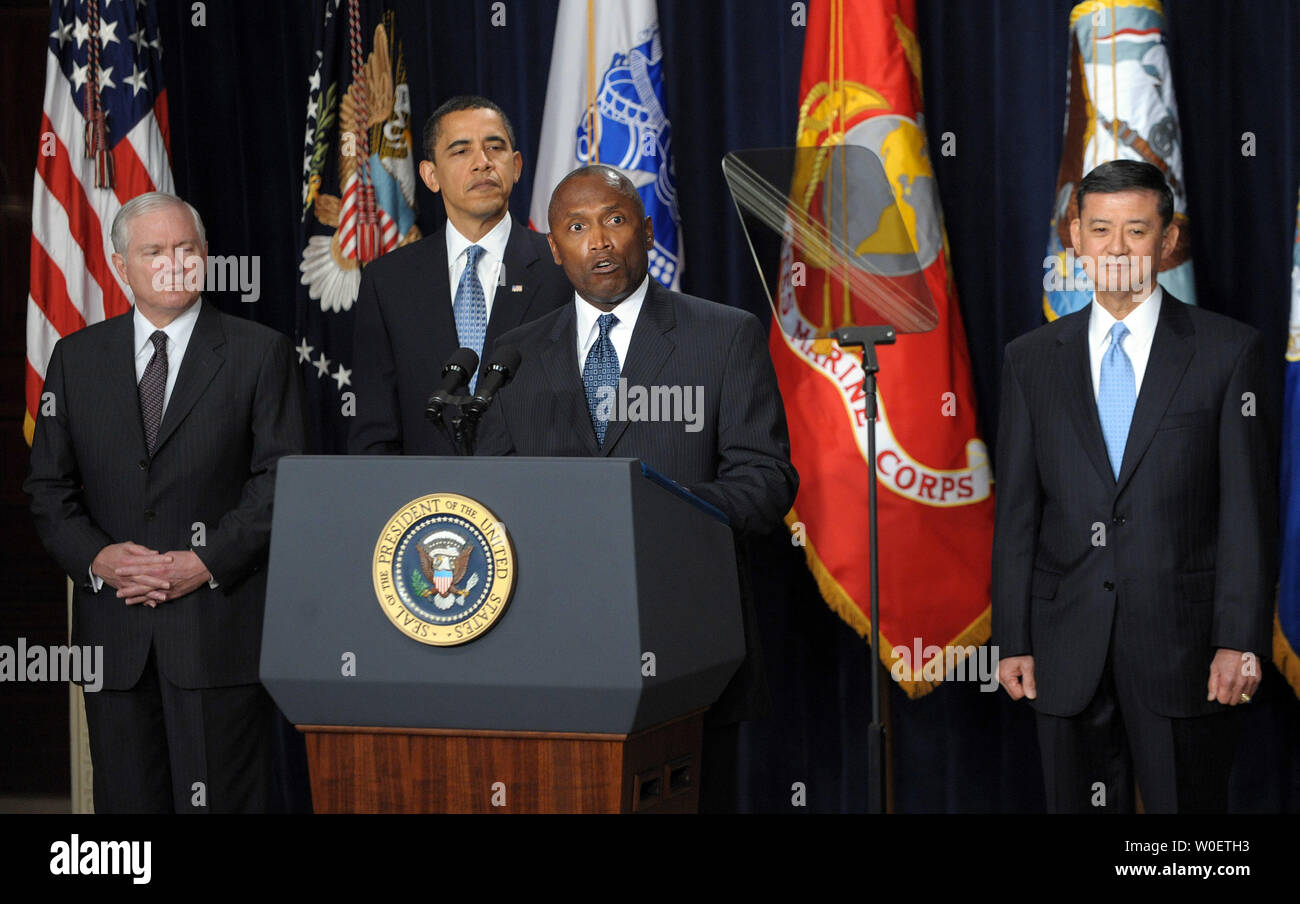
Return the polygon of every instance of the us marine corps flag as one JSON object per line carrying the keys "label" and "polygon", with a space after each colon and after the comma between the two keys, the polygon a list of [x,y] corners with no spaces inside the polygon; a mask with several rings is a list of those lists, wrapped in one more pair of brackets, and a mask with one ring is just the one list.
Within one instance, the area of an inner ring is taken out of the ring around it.
{"label": "us marine corps flag", "polygon": [[[880,602],[881,659],[911,697],[923,695],[944,679],[947,662],[962,662],[989,637],[989,594],[994,510],[988,452],[978,433],[968,351],[946,253],[946,237],[921,114],[921,73],[912,0],[830,0],[809,4],[801,84],[797,145],[816,149],[844,143],[865,147],[880,159],[901,216],[869,235],[850,235],[848,245],[867,257],[916,259],[938,312],[938,326],[930,332],[899,336],[896,345],[880,347],[878,447]],[[778,313],[770,333],[770,348],[788,414],[793,459],[802,481],[788,521],[829,606],[862,635],[869,633],[869,568],[866,530],[870,468],[861,359],[823,338],[832,328],[871,317],[858,299],[850,299],[835,274],[805,260],[802,279],[792,279],[791,249],[787,244]],[[820,216],[802,195],[788,199],[800,218]],[[943,647],[967,647],[945,657]]]}
{"label": "us marine corps flag", "polygon": [[1120,158],[1150,162],[1162,170],[1174,194],[1174,221],[1181,227],[1174,252],[1162,260],[1158,282],[1183,302],[1195,303],[1180,130],[1167,49],[1163,37],[1164,18],[1160,0],[1127,0],[1123,3],[1087,0],[1071,10],[1067,110],[1065,135],[1047,251],[1043,306],[1048,321],[1089,305],[1093,292],[1083,267],[1070,250],[1069,224],[1077,217],[1076,187],[1082,177],[1099,164]]}
{"label": "us marine corps flag", "polygon": [[357,297],[363,267],[378,256],[421,237],[415,222],[416,164],[410,117],[410,91],[394,10],[370,0],[327,0],[308,81],[302,185],[300,283],[296,328],[297,350],[311,409],[321,432],[322,452],[339,452],[345,449],[347,419],[356,403],[351,388],[352,307]]}

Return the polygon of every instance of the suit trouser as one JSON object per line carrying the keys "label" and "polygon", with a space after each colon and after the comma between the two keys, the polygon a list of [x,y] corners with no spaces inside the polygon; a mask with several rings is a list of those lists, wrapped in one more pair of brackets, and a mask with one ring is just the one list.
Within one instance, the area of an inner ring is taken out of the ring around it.
{"label": "suit trouser", "polygon": [[1134,781],[1147,813],[1226,812],[1230,771],[1241,728],[1239,714],[1232,710],[1197,717],[1175,718],[1155,714],[1136,697],[1136,685],[1142,681],[1139,669],[1115,668],[1113,652],[1108,654],[1099,685],[1091,702],[1075,717],[1062,717],[1037,712],[1036,717],[1049,812],[1080,813],[1134,813]]}
{"label": "suit trouser", "polygon": [[128,690],[107,690],[84,694],[94,777],[94,805],[97,813],[133,813],[266,812],[270,797],[272,703],[261,684],[195,689],[178,688],[160,672],[152,648],[138,684]]}

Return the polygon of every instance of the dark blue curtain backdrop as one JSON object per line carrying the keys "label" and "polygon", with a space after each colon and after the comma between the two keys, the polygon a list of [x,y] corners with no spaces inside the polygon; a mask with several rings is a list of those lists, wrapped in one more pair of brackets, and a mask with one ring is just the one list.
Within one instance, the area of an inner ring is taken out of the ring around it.
{"label": "dark blue curtain backdrop", "polygon": [[[1064,117],[1068,0],[917,0],[927,127],[933,149],[945,131],[956,136],[956,156],[935,158],[985,436],[995,436],[1001,351],[1006,342],[1039,324],[1042,265]],[[1300,5],[1284,0],[1166,0],[1167,29],[1186,155],[1194,256],[1200,303],[1255,325],[1270,337],[1272,374],[1280,383],[1288,307],[1290,250],[1300,169]],[[217,297],[221,306],[292,333],[299,247],[297,235],[306,83],[321,0],[305,3],[207,3],[205,26],[195,26],[189,3],[164,4],[160,12],[171,112],[173,163],[178,189],[204,213],[213,253],[261,255],[263,292],[254,305]],[[792,143],[804,36],[785,0],[659,0],[686,251],[684,290],[766,315],[766,303],[718,166],[727,150]],[[753,573],[775,706],[771,718],[747,724],[740,734],[734,803],[742,810],[790,812],[793,783],[806,786],[808,811],[859,811],[866,807],[865,759],[870,651],[821,601],[797,551],[780,535],[758,544]],[[1041,773],[1030,711],[970,684],[946,685],[919,701],[909,701],[890,684],[895,808],[908,812],[1034,811],[1042,808]],[[511,113],[525,159],[525,175],[511,202],[514,213],[526,218],[542,118],[557,4],[506,0],[507,27],[492,27],[489,1],[396,3],[397,21],[411,80],[416,124],[445,97],[464,92],[486,93]],[[1233,785],[1233,807],[1249,811],[1300,811],[1300,705],[1271,666],[1248,718]],[[303,807],[301,751],[289,738],[284,805]],[[426,232],[440,225],[442,203],[421,188],[419,221]],[[1243,132],[1255,134],[1255,156],[1242,156]]]}

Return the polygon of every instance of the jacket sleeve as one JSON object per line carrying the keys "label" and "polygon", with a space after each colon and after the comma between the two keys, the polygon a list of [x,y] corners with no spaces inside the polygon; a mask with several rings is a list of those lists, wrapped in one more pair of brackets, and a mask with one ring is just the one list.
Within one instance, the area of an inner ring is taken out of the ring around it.
{"label": "jacket sleeve", "polygon": [[505,415],[505,407],[511,387],[505,387],[497,396],[494,402],[483,415],[478,425],[473,452],[474,456],[501,456],[514,454],[514,446]]}
{"label": "jacket sleeve", "polygon": [[353,379],[356,395],[356,411],[350,422],[347,445],[348,454],[399,454],[404,450],[397,387],[397,374],[391,338],[371,271],[363,272],[354,317],[353,354]]}
{"label": "jacket sleeve", "polygon": [[237,584],[255,570],[265,558],[269,545],[276,470],[279,459],[286,455],[301,454],[305,450],[306,424],[303,388],[291,345],[285,336],[277,336],[268,346],[259,369],[249,430],[252,437],[252,452],[249,464],[249,476],[244,485],[238,506],[225,514],[208,534],[206,546],[196,551],[217,582],[227,589]]}
{"label": "jacket sleeve", "polygon": [[89,568],[100,550],[115,541],[93,521],[85,506],[81,475],[69,426],[68,405],[64,382],[63,342],[54,346],[48,366],[40,405],[37,411],[28,474],[23,487],[31,499],[31,510],[37,531],[45,547],[61,568],[79,584],[89,584]]}
{"label": "jacket sleeve", "polygon": [[1031,416],[1012,354],[1009,348],[1004,357],[996,465],[996,513],[992,569],[992,635],[1002,658],[1032,654],[1030,638],[1030,594],[1036,543],[1041,519],[1042,495],[1033,440]]}
{"label": "jacket sleeve", "polygon": [[719,401],[716,479],[691,486],[689,490],[727,514],[734,529],[741,533],[765,533],[778,526],[793,504],[798,486],[798,475],[791,461],[788,427],[781,395],[762,326],[756,317],[745,316],[728,349]]}
{"label": "jacket sleeve", "polygon": [[1275,468],[1277,449],[1273,420],[1274,408],[1271,387],[1265,375],[1263,337],[1256,331],[1237,359],[1228,382],[1219,417],[1219,509],[1215,593],[1211,640],[1212,646],[1269,656],[1274,592],[1277,574],[1278,512],[1278,491]]}

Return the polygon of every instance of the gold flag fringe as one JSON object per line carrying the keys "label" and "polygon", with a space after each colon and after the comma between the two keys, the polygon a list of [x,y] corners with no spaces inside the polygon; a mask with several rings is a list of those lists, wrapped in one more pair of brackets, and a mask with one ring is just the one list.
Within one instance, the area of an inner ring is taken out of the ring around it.
{"label": "gold flag fringe", "polygon": [[[870,618],[855,602],[821,560],[813,544],[805,537],[804,550],[808,566],[827,605],[864,639],[871,631]],[[929,693],[942,683],[942,679],[926,679],[921,676],[921,668],[914,673],[902,659],[893,655],[894,646],[882,631],[880,638],[880,651],[876,651],[880,661],[891,674],[896,664],[903,674],[897,682],[910,699],[918,699]],[[979,646],[987,642],[991,632],[991,606],[986,606],[980,614],[956,637],[948,641],[946,645],[956,647]],[[793,507],[786,517],[787,526],[800,521],[796,511]],[[1295,663],[1300,675],[1300,659]]]}
{"label": "gold flag fringe", "polygon": [[1292,688],[1295,693],[1300,697],[1300,656],[1292,646],[1282,630],[1278,614],[1275,607],[1272,659],[1275,665]]}

